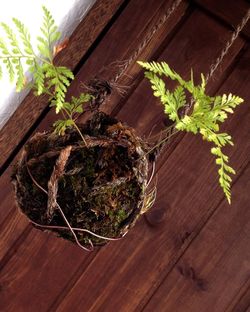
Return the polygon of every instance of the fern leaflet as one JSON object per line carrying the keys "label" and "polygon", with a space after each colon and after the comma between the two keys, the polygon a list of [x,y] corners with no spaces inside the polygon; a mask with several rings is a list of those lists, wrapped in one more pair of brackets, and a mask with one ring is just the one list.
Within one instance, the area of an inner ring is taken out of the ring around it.
{"label": "fern leaflet", "polygon": [[[228,174],[235,174],[234,169],[228,165],[228,157],[222,151],[222,147],[233,144],[231,136],[226,133],[219,133],[219,123],[221,123],[228,117],[228,113],[232,114],[237,106],[243,102],[241,98],[232,94],[213,97],[208,96],[205,92],[206,87],[206,83],[203,73],[201,76],[201,84],[196,86],[194,84],[192,71],[190,81],[184,80],[181,76],[171,69],[167,63],[163,62],[159,63],[155,62],[138,62],[146,71],[145,76],[150,82],[155,96],[160,98],[161,102],[164,106],[164,110],[167,115],[174,123],[177,130],[201,134],[204,140],[211,142],[216,146],[211,149],[211,153],[216,156],[216,164],[220,166],[218,171],[219,175],[219,182],[229,203],[231,203],[231,193],[230,188],[232,179]],[[185,90],[191,94],[193,103],[192,112],[181,117],[178,110],[186,105],[187,100]],[[178,84],[174,91],[167,90],[164,80],[159,77],[163,75],[173,80],[176,80]]]}

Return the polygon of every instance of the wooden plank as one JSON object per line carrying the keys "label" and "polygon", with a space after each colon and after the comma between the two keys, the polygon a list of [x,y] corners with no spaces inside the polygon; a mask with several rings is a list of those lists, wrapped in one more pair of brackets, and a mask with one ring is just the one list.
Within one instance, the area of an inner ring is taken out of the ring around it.
{"label": "wooden plank", "polygon": [[[198,83],[199,77],[197,73],[207,73],[211,64],[218,55],[224,46],[229,33],[225,32],[224,40],[220,40],[218,36],[220,36],[221,26],[215,23],[210,27],[198,28],[202,23],[209,19],[202,13],[200,17],[192,22],[192,25],[184,26],[190,28],[188,35],[184,32],[180,32],[176,34],[175,38],[160,56],[158,60],[166,61],[178,72],[184,77],[188,79],[190,76],[190,68],[192,68]],[[130,126],[134,127],[141,136],[146,137],[151,133],[155,134],[165,127],[165,121],[166,119],[161,106],[152,95],[151,89],[148,82],[144,78],[128,99],[125,106],[121,107],[117,112],[117,117],[122,120],[129,123]],[[220,82],[225,80],[231,69],[230,63],[237,54],[243,45],[243,41],[238,39],[232,47],[230,53],[230,57],[225,58],[222,65],[218,69],[207,87],[208,93],[214,94],[218,88]],[[171,143],[164,152],[164,156],[158,159],[157,167],[159,168],[165,161],[168,156],[178,144],[184,135],[178,133],[178,136],[172,139]],[[218,50],[211,54],[210,49],[204,44],[205,40],[210,40],[214,47]],[[197,61],[201,58],[207,60],[207,62]],[[200,36],[198,42],[195,36]],[[169,87],[174,83],[168,82]],[[182,66],[188,62],[189,66]],[[197,29],[201,31],[199,35]],[[214,40],[217,36],[219,40]],[[141,60],[145,60],[142,56]]]}
{"label": "wooden plank", "polygon": [[[57,63],[68,67],[73,70],[75,69],[77,65],[95,41],[101,32],[124,1],[125,0],[98,0],[89,11],[87,15],[72,34],[68,47],[61,52],[56,59]],[[46,95],[39,98],[35,97],[31,92],[24,100],[0,132],[0,144],[1,148],[0,161],[0,167],[3,165],[15,148],[23,138],[48,104]]]}
{"label": "wooden plank", "polygon": [[[67,311],[84,305],[85,309],[89,311],[109,311],[113,309],[121,311],[140,311],[150,297],[193,238],[197,235],[217,206],[224,198],[217,184],[217,179],[214,167],[214,161],[210,155],[209,146],[203,145],[198,138],[191,136],[186,136],[165,162],[158,174],[158,196],[155,207],[165,210],[165,218],[158,226],[150,227],[141,219],[134,229],[129,232],[127,237],[118,245],[112,244],[101,250],[78,281],[59,306],[58,311]],[[247,105],[243,105],[224,127],[235,136],[235,149],[229,151],[232,162],[239,174],[246,165],[249,157],[249,146],[246,146],[249,120],[249,111]],[[244,55],[241,63],[220,92],[229,91],[226,86],[232,91],[246,97],[246,103],[249,98],[249,83],[246,83],[248,72],[246,59],[249,55]],[[202,43],[201,39],[205,32],[213,29],[214,23],[202,14],[202,23],[198,23],[198,12],[195,21],[190,20],[182,26],[187,37],[192,34],[190,27],[197,27],[192,44],[193,48]],[[203,46],[199,55],[189,61],[193,64],[201,62],[207,62],[207,58],[201,58],[208,46]],[[224,32],[223,27],[215,36],[211,35],[211,40],[222,39]],[[179,62],[186,65],[187,61],[182,63],[177,54],[176,60],[171,65],[178,66]],[[174,43],[169,53],[177,53]],[[174,40],[178,46],[180,37],[176,34]],[[137,108],[142,111],[144,107],[141,106]],[[129,110],[128,114],[133,118]],[[154,110],[150,111],[154,115]],[[186,51],[184,47],[182,51]]]}
{"label": "wooden plank", "polygon": [[95,256],[95,252],[90,254],[82,252],[81,248],[76,248],[73,244],[57,238],[53,235],[32,229],[28,235],[25,243],[20,244],[19,248],[8,263],[7,267],[4,267],[1,272],[1,290],[0,311],[25,311],[29,312],[36,311],[48,311],[51,304],[62,291],[69,281],[69,276],[72,280],[75,275],[79,275],[82,270],[91,260]]}
{"label": "wooden plank", "polygon": [[244,311],[245,312],[249,312],[250,310],[250,279],[248,279],[244,285],[240,288],[240,290],[236,296],[235,296],[226,309],[225,312],[240,312]]}
{"label": "wooden plank", "polygon": [[[57,250],[55,254],[50,252],[50,248],[45,248],[45,238],[41,232],[38,236],[37,231],[33,230],[29,233],[21,245],[18,240],[22,235],[21,228],[24,232],[27,224],[28,223],[15,212],[8,214],[2,230],[6,229],[2,247],[4,259],[3,277],[4,291],[4,299],[3,307],[7,307],[12,311],[21,307],[24,309],[30,308],[31,309],[39,307],[43,312],[45,308],[53,311],[60,302],[71,285],[78,276],[80,276],[86,264],[85,258],[91,260],[94,254],[88,255],[84,254],[84,257],[76,257],[72,252],[72,248],[78,249],[78,248],[61,241],[59,245],[52,234],[48,236],[51,246],[54,245]],[[156,21],[151,21],[152,10],[155,5],[155,1],[151,0],[147,2],[148,9],[142,15],[138,1],[131,1],[131,3],[122,14],[126,14],[126,18],[118,21],[103,40],[109,42],[114,35],[116,36],[123,31],[128,19],[132,14],[137,22],[134,28],[130,30],[131,39],[133,43],[138,42],[136,35],[141,26],[138,23],[138,17],[143,26]],[[46,280],[50,279],[51,271],[47,268],[51,263],[55,263],[60,260],[60,269],[64,268],[67,274],[62,276],[59,280],[60,288],[51,288],[49,294],[40,293],[37,289],[37,287],[44,287]],[[54,116],[52,112],[47,115],[45,120],[40,124],[39,129],[47,128],[49,123],[54,120]],[[29,254],[34,254],[36,259],[43,256],[47,263],[40,267],[33,266],[34,259]],[[102,58],[104,49],[97,47],[95,51],[99,50],[98,54],[94,53],[89,59],[89,63]],[[16,276],[22,268],[23,259],[25,259],[25,263],[28,269],[24,272],[20,278],[16,279]],[[31,283],[26,289],[26,279],[32,280],[35,279],[38,286],[32,288]],[[168,33],[180,19],[176,18],[172,23],[172,26],[165,30],[164,36],[167,36]],[[68,257],[74,257],[74,263],[75,267],[72,271],[72,264],[68,263]],[[14,246],[16,249],[15,253],[9,253],[8,248]],[[8,177],[6,175],[0,179],[0,183],[5,183]],[[156,3],[159,8],[166,2],[163,0]],[[77,88],[72,87],[71,94],[78,92]],[[6,210],[8,202],[3,207],[0,203],[1,210]],[[32,295],[33,298],[32,305],[27,303]],[[12,303],[12,295],[18,293],[15,297],[15,301]],[[111,52],[109,58],[105,61],[109,63],[112,58]],[[113,48],[114,54],[113,61],[118,56]],[[182,12],[185,12],[187,5],[182,6]],[[92,73],[96,71],[96,66],[92,66]],[[37,239],[32,240],[35,234]],[[119,41],[117,36],[116,46]],[[156,14],[161,13],[157,9]],[[17,229],[14,232],[14,224]],[[61,260],[61,254],[65,256]],[[40,301],[42,301],[42,306],[40,307]],[[120,52],[122,52],[121,45]]]}
{"label": "wooden plank", "polygon": [[26,236],[30,231],[29,224],[28,220],[19,212],[18,212],[16,207],[14,203],[13,203],[9,214],[3,221],[1,225],[1,230],[2,236],[0,242],[0,267],[3,267],[8,260],[13,256],[13,251],[17,249],[22,241],[25,240]]}
{"label": "wooden plank", "polygon": [[[192,0],[195,2],[203,8],[210,12],[211,13],[215,16],[222,20],[232,27],[232,29],[235,29],[241,21],[246,14],[247,11],[250,7],[249,1],[245,0],[222,0],[218,1],[210,0]],[[248,38],[250,38],[250,23],[249,21],[242,31],[243,34]]]}
{"label": "wooden plank", "polygon": [[[143,2],[143,10],[141,1],[132,1],[127,8],[128,15],[122,15],[118,22],[121,27],[116,27],[115,23],[110,31],[92,54],[90,59],[82,67],[77,76],[78,80],[73,82],[71,86],[72,93],[80,93],[78,81],[82,81],[86,83],[93,78],[97,77],[107,80],[112,80],[119,70],[119,63],[128,60],[134,53],[142,42],[150,35],[152,28],[156,26],[163,15],[166,13],[173,1],[169,0],[166,1],[159,0],[155,1],[149,1]],[[114,90],[112,96],[100,108],[107,113],[111,113],[117,105],[121,106],[125,103],[131,92],[142,79],[140,68],[136,62],[139,57],[144,58],[152,58],[155,54],[160,53],[162,49],[161,45],[167,44],[175,30],[182,24],[182,19],[188,16],[190,7],[187,2],[182,2],[162,27],[155,34],[149,43],[138,55],[132,62],[125,74],[118,80],[118,85],[125,86],[127,94],[124,98]],[[83,117],[80,121],[86,120],[86,116]]]}
{"label": "wooden plank", "polygon": [[249,208],[250,196],[248,191],[250,188],[250,166],[248,166],[234,186],[234,200],[236,204],[232,207],[228,207],[227,203],[224,200],[220,206],[201,232],[178,262],[154,295],[143,311],[177,311],[175,312],[188,311],[197,312],[224,311],[229,303],[238,291],[238,289],[250,278],[250,251],[249,247],[250,239],[250,212]]}
{"label": "wooden plank", "polygon": [[[81,277],[78,282],[62,303],[59,311],[66,311],[71,307],[75,308],[84,304],[90,311],[109,311],[112,306],[121,311],[139,311],[158,286],[163,276],[167,273],[189,243],[198,233],[216,205],[220,202],[221,198],[210,198],[217,190],[213,187],[208,192],[208,186],[203,187],[204,177],[200,179],[199,174],[191,172],[197,168],[200,173],[203,169],[210,173],[206,177],[206,184],[212,186],[210,167],[210,162],[206,167],[203,163],[184,171],[176,168],[167,173],[171,175],[177,174],[174,180],[160,178],[165,188],[160,190],[156,205],[161,209],[166,209],[166,219],[158,226],[148,229],[147,225],[140,222],[135,229],[131,231],[126,239],[127,245],[113,246],[108,247],[101,251]],[[178,200],[178,196],[183,196],[183,189],[187,189],[187,193],[183,200]],[[205,156],[199,153],[198,157],[194,157],[193,161],[199,164],[199,158]],[[192,177],[181,183],[184,174]],[[177,149],[174,155],[178,162],[177,152],[181,153],[183,150]],[[201,197],[191,195],[197,190]],[[168,162],[165,170],[169,169],[171,162]],[[195,188],[188,190],[193,183]],[[162,196],[164,192],[171,196]],[[191,147],[187,151],[191,154]],[[186,163],[182,156],[182,163]],[[248,153],[245,151],[245,159]]]}
{"label": "wooden plank", "polygon": [[[199,83],[200,73],[206,74],[209,70],[210,65],[214,62],[215,58],[219,55],[224,46],[229,34],[228,30],[223,30],[222,26],[216,23],[211,23],[210,19],[203,13],[197,11],[193,13],[194,18],[190,18],[183,26],[189,30],[187,32],[183,31],[178,32],[168,46],[159,57],[157,61],[167,61],[170,65],[173,68],[185,78],[189,80],[191,67],[193,71],[195,80]],[[128,99],[125,104],[117,113],[118,118],[136,129],[139,135],[146,137],[152,132],[152,134],[157,133],[164,128],[166,119],[161,104],[152,96],[152,92],[148,81],[144,78]],[[215,73],[207,87],[208,94],[214,94],[220,85],[230,73],[232,65],[230,65],[232,61],[237,55],[245,42],[239,38],[232,47],[229,54]],[[170,153],[178,141],[182,138],[180,133],[178,138],[168,147]],[[160,167],[168,156],[168,150],[165,154],[158,162],[157,166]],[[208,48],[209,44],[213,45],[213,53]],[[168,80],[169,88],[175,84]],[[139,60],[145,60],[143,57]]]}

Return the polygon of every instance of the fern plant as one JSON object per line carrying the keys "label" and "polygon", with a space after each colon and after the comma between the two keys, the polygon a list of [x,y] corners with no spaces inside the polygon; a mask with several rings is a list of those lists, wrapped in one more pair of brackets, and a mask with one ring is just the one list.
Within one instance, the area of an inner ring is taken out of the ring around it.
{"label": "fern plant", "polygon": [[[63,134],[68,127],[74,126],[84,140],[77,126],[73,117],[74,113],[78,113],[82,111],[81,105],[90,100],[92,95],[82,93],[78,99],[73,97],[71,102],[65,102],[66,93],[70,83],[74,78],[72,71],[66,67],[62,66],[58,66],[54,64],[53,60],[56,53],[61,48],[56,45],[61,35],[50,12],[43,5],[43,22],[40,29],[41,35],[37,37],[37,42],[36,50],[31,43],[31,37],[28,30],[22,22],[15,18],[13,18],[14,29],[4,23],[0,23],[6,35],[6,40],[0,39],[0,79],[2,76],[2,67],[4,66],[8,73],[11,82],[16,81],[16,89],[18,92],[27,87],[27,79],[24,73],[24,64],[28,64],[28,70],[33,76],[33,80],[29,85],[34,91],[35,95],[39,95],[46,94],[50,96],[51,106],[55,107],[56,113],[62,112],[66,120],[59,120],[54,124],[55,130],[58,134]],[[38,53],[35,52],[37,49]]]}
{"label": "fern plant", "polygon": [[[218,173],[219,175],[219,182],[230,205],[231,202],[231,190],[230,190],[232,179],[230,175],[235,174],[235,170],[229,165],[229,158],[223,153],[222,148],[227,145],[234,145],[230,134],[220,132],[220,123],[224,122],[229,113],[233,113],[236,106],[243,102],[243,99],[232,94],[219,96],[211,97],[206,94],[206,81],[203,74],[201,76],[201,85],[194,84],[192,71],[190,80],[186,81],[178,74],[170,68],[168,64],[164,62],[159,63],[155,62],[137,62],[146,70],[145,77],[150,81],[154,96],[159,98],[164,107],[164,111],[169,118],[174,122],[176,130],[190,132],[194,134],[201,134],[203,139],[213,143],[214,146],[211,148],[211,152],[216,158],[215,162],[219,167]],[[186,92],[192,95],[192,109],[190,113],[186,113],[184,116],[180,116],[180,109],[186,107],[188,103]],[[160,77],[163,75],[176,81],[177,85],[173,92],[167,89],[164,80]]]}

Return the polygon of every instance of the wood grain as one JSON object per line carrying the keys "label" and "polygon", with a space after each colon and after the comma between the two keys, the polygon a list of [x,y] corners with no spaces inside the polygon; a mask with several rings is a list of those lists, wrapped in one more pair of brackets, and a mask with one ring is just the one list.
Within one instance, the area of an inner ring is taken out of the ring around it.
{"label": "wood grain", "polygon": [[73,278],[82,268],[87,267],[95,253],[83,253],[80,249],[75,247],[72,243],[57,238],[53,235],[32,229],[24,242],[20,242],[19,248],[1,272],[1,290],[0,311],[25,311],[29,312],[38,311],[47,311],[60,292],[62,292],[70,277]]}
{"label": "wood grain", "polygon": [[[191,68],[194,73],[194,79],[198,84],[200,81],[200,73],[206,74],[209,70],[210,65],[214,62],[215,58],[219,55],[224,46],[225,42],[228,38],[229,32],[220,25],[213,21],[203,13],[198,10],[191,14],[190,18],[184,23],[180,31],[176,33],[174,38],[160,56],[157,61],[167,61],[174,70],[181,74],[186,79],[190,79]],[[161,104],[153,97],[149,82],[145,78],[137,87],[134,92],[127,101],[125,106],[121,108],[117,115],[120,119],[124,121],[128,120],[129,125],[136,128],[137,132],[141,135],[146,135],[145,126],[150,131],[149,125],[155,126],[153,134],[163,128],[165,119]],[[224,61],[216,72],[212,80],[208,85],[208,92],[212,94],[217,91],[218,86],[227,76],[231,69],[227,70],[231,63],[243,46],[244,41],[240,39],[233,45],[229,55]],[[168,81],[168,88],[174,86],[174,82]],[[213,44],[213,49],[208,48]]]}
{"label": "wood grain", "polygon": [[[143,12],[140,1],[131,1],[128,5],[125,13],[119,19],[119,23],[115,23],[103,40],[92,54],[88,61],[82,67],[77,76],[77,80],[73,81],[69,93],[78,94],[81,90],[81,86],[79,86],[79,81],[86,84],[95,77],[107,80],[113,79],[119,69],[119,64],[130,58],[132,54],[136,51],[141,43],[150,33],[153,27],[156,25],[167,10],[172,2],[171,0],[164,1],[160,0],[154,1],[150,0],[143,3]],[[162,27],[153,37],[147,47],[143,50],[139,56],[143,59],[152,58],[155,54],[159,54],[166,44],[170,41],[176,27],[177,29],[182,23],[182,19],[189,15],[189,5],[184,1]],[[126,72],[118,82],[118,86],[124,87],[127,94],[123,97],[117,92],[115,86],[112,95],[100,108],[107,113],[111,113],[117,106],[122,107],[131,93],[142,79],[141,70],[135,59],[131,64]],[[87,120],[85,116],[78,121]]]}
{"label": "wood grain", "polygon": [[[204,227],[201,232],[175,266],[164,282],[159,288],[144,310],[145,312],[158,311],[174,311],[178,312],[187,311],[197,312],[224,311],[231,299],[237,291],[250,277],[250,249],[248,248],[250,239],[250,214],[249,205],[250,197],[249,192],[241,192],[250,188],[250,165],[244,171],[234,186],[234,200],[237,204],[230,208],[224,200],[220,205],[217,210]],[[238,311],[246,311],[242,309]]]}
{"label": "wood grain", "polygon": [[[74,70],[78,64],[117,10],[124,1],[122,0],[98,0],[89,11],[87,15],[73,33],[70,39],[69,45],[57,56],[56,60],[57,64],[62,64]],[[17,145],[23,138],[48,104],[48,100],[46,96],[42,96],[38,98],[33,95],[31,92],[24,100],[0,132],[0,144],[1,148],[0,161],[0,168],[4,164]]]}
{"label": "wood grain", "polygon": [[[200,151],[196,142],[190,138],[184,142],[188,148],[181,147],[176,149],[159,174],[160,183],[158,193],[158,198],[155,206],[166,211],[166,219],[159,226],[149,227],[142,220],[129,234],[121,245],[117,246],[111,245],[100,251],[83,275],[65,298],[58,311],[66,311],[71,307],[77,311],[78,307],[84,304],[89,311],[109,311],[113,306],[120,311],[140,311],[157,288],[163,277],[167,275],[173,265],[190,243],[198,234],[216,207],[221,201],[223,197],[215,182],[215,175],[212,169],[212,161]],[[229,156],[233,159],[245,164],[250,149],[242,151],[237,144],[237,153]],[[170,167],[173,160],[180,166]],[[192,159],[187,163],[186,159],[188,154]],[[244,127],[246,132],[247,123],[245,119]],[[242,155],[243,159],[238,158],[238,152]],[[240,175],[240,168],[236,167]],[[244,116],[240,115],[241,121]],[[185,197],[182,191],[185,190]]]}
{"label": "wood grain", "polygon": [[[245,0],[222,0],[218,1],[210,0],[193,0],[194,2],[198,4],[202,7],[204,8],[216,17],[222,20],[232,27],[232,29],[235,29],[241,21],[246,14],[247,10],[250,8],[250,4],[249,1]],[[249,21],[242,31],[242,35],[243,33],[249,40],[250,36],[250,23]]]}
{"label": "wood grain", "polygon": [[235,295],[233,299],[225,310],[225,312],[240,312],[244,311],[245,312],[249,312],[250,308],[250,277],[240,289],[238,293]]}
{"label": "wood grain", "polygon": [[[215,302],[219,300],[219,295],[216,291],[229,276],[235,283],[229,282],[223,294],[223,304],[218,308],[218,312],[223,312],[222,308],[246,307],[248,296],[247,288],[243,282],[246,267],[239,268],[240,277],[233,276],[229,269],[232,262],[234,269],[248,257],[247,248],[243,248],[249,241],[243,229],[248,229],[247,218],[247,209],[242,207],[247,197],[239,198],[238,182],[250,171],[246,168],[249,160],[250,148],[248,143],[250,114],[248,105],[243,104],[223,128],[233,134],[236,148],[228,150],[231,161],[238,174],[234,177],[233,200],[232,208],[226,205],[222,192],[218,186],[214,160],[210,154],[209,147],[198,138],[188,135],[182,136],[170,151],[162,156],[158,164],[158,196],[156,204],[150,214],[151,225],[143,217],[132,231],[121,241],[110,244],[98,252],[86,254],[72,244],[57,238],[52,234],[44,233],[27,226],[27,221],[15,210],[9,182],[10,167],[0,179],[0,196],[1,238],[0,253],[2,260],[0,291],[0,311],[39,311],[142,311],[149,301],[148,311],[156,311],[150,305],[155,295],[162,312],[166,308],[161,302],[165,300],[165,287],[173,287],[170,279],[168,285],[168,276],[172,276],[174,282],[177,272],[179,289],[175,290],[177,298],[182,288],[191,288],[200,303],[208,295]],[[193,13],[185,2],[143,52],[141,58],[163,59],[187,78],[192,66],[195,73],[207,71],[212,61],[220,51],[229,34],[227,29],[209,16],[196,10]],[[103,77],[111,73],[104,68],[112,62],[129,57],[139,43],[171,2],[147,0],[143,12],[141,0],[131,0],[119,17],[83,65],[77,76],[77,81],[71,88],[69,95],[79,93],[79,81],[87,81],[86,77],[94,76],[103,67]],[[119,117],[136,127],[140,134],[147,134],[156,123],[156,130],[163,126],[162,109],[151,95],[148,84],[143,80],[139,67],[133,64],[127,72],[133,76],[128,95],[119,103],[119,96],[114,96],[106,106],[107,111],[115,111]],[[242,39],[238,39],[208,87],[209,92],[233,92],[245,98],[249,103],[249,63],[250,53]],[[218,275],[211,292],[207,295],[205,290],[198,293],[196,286],[202,288],[202,283],[195,284],[192,279],[185,278],[176,270],[178,263],[189,268],[194,263],[198,278],[202,279],[207,274]],[[55,117],[50,111],[36,129],[47,129]],[[208,270],[202,259],[218,263],[218,268]],[[243,240],[239,245],[234,236],[238,233]],[[232,234],[229,230],[234,218],[236,223]],[[214,247],[211,242],[216,234],[219,238]],[[216,258],[210,260],[211,250],[216,252]],[[226,265],[224,278],[222,264],[224,260]],[[238,201],[241,213],[236,215]],[[222,217],[231,209],[226,220]],[[189,312],[185,306],[180,312]],[[244,258],[237,253],[243,250]],[[176,311],[178,304],[170,311]],[[205,243],[210,253],[203,247]],[[230,241],[233,248],[229,249]],[[162,287],[163,294],[159,295]],[[185,297],[188,304],[190,299]]]}
{"label": "wood grain", "polygon": [[[113,308],[120,311],[140,311],[168,273],[190,243],[199,233],[202,228],[224,197],[217,184],[214,161],[210,155],[208,146],[202,146],[198,139],[191,136],[185,136],[160,169],[158,173],[158,196],[155,207],[166,211],[166,219],[157,226],[149,227],[142,219],[119,246],[111,245],[101,250],[59,307],[58,311],[66,311],[70,308],[76,309],[84,304],[87,311],[109,311]],[[249,146],[245,144],[248,134],[249,110],[247,106],[242,105],[235,115],[225,127],[231,133],[236,137],[235,148],[229,152],[232,162],[238,172],[237,179],[247,164],[249,156]],[[241,83],[247,76],[246,60],[248,56],[247,53],[219,93],[231,91],[245,97],[248,102],[249,95],[248,90],[249,86]],[[203,21],[204,28],[208,28],[211,22]],[[200,39],[196,30],[195,35],[198,43]],[[183,30],[190,33],[186,24]],[[196,62],[204,60],[200,55]],[[138,106],[138,110],[142,110],[142,106]],[[223,32],[217,35],[221,38]],[[175,65],[180,60],[177,58]]]}

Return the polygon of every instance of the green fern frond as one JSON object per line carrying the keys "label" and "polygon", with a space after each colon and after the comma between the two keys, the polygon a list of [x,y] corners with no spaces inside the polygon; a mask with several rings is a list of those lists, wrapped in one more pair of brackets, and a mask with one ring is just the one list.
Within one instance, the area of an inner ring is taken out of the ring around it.
{"label": "green fern frond", "polygon": [[238,96],[235,96],[230,93],[229,95],[216,96],[214,99],[214,104],[211,110],[213,117],[216,121],[222,122],[228,117],[228,113],[232,114],[234,111],[233,109],[235,108],[243,102],[243,99]]}
{"label": "green fern frond", "polygon": [[53,57],[53,45],[56,41],[60,39],[61,35],[50,12],[49,12],[45,6],[42,7],[44,14],[43,20],[43,24],[40,29],[43,36],[38,36],[37,39],[39,41],[38,48],[41,54],[46,58],[47,58],[52,61]]}
{"label": "green fern frond", "polygon": [[21,58],[20,60],[19,58],[18,63],[16,66],[17,75],[16,90],[18,92],[20,92],[24,87],[25,83],[25,79],[23,67],[21,62]]}
{"label": "green fern frond", "polygon": [[1,24],[0,24],[3,29],[4,30],[6,34],[8,39],[9,39],[9,43],[12,49],[12,54],[17,55],[22,55],[22,53],[20,49],[17,37],[11,28],[6,24],[2,22]]}
{"label": "green fern frond", "polygon": [[38,96],[44,93],[45,91],[45,69],[47,65],[47,64],[45,65],[32,67],[32,71],[34,76],[34,87],[36,91]]}
{"label": "green fern frond", "polygon": [[9,74],[9,78],[11,82],[14,82],[15,78],[15,73],[13,65],[10,59],[8,57],[5,61],[4,59],[4,63],[6,64],[6,68],[7,68]]}
{"label": "green fern frond", "polygon": [[186,97],[184,89],[185,88],[181,86],[177,86],[174,92],[173,91],[173,96],[175,100],[175,104],[177,109],[179,109],[185,106],[186,104]]}
{"label": "green fern frond", "polygon": [[166,92],[165,85],[164,81],[155,74],[156,73],[150,72],[145,72],[145,76],[151,83],[151,87],[153,90],[153,92],[154,96],[159,97],[162,103],[165,103],[165,94]]}
{"label": "green fern frond", "polygon": [[[55,131],[59,134],[63,134],[68,127],[74,125],[82,139],[86,143],[84,138],[76,124],[73,118],[73,114],[83,112],[82,104],[92,99],[92,96],[88,94],[82,94],[77,98],[73,96],[71,102],[65,102],[66,93],[71,82],[74,78],[72,71],[66,67],[62,66],[56,66],[53,61],[53,57],[57,50],[55,46],[56,42],[60,39],[60,33],[50,12],[43,6],[43,23],[40,29],[41,35],[37,37],[38,43],[36,48],[32,47],[30,34],[22,22],[15,18],[12,19],[14,26],[14,30],[5,23],[0,24],[4,31],[6,36],[5,40],[0,39],[0,62],[2,62],[9,75],[10,81],[15,81],[17,91],[21,91],[26,85],[26,78],[24,74],[24,64],[28,64],[28,70],[33,76],[33,81],[27,84],[33,88],[35,95],[39,96],[44,93],[50,96],[51,106],[55,106],[56,114],[62,110],[69,118],[65,120],[58,120],[55,124]],[[0,65],[0,79],[2,76],[2,68]],[[36,55],[37,49],[41,55]]]}
{"label": "green fern frond", "polygon": [[214,147],[211,149],[211,153],[216,156],[217,156],[216,160],[216,164],[220,166],[219,171],[218,169],[219,178],[219,182],[230,205],[231,201],[231,191],[230,191],[232,179],[229,175],[230,174],[236,174],[235,170],[231,167],[228,164],[228,156],[227,156],[224,154],[222,152],[220,147]]}
{"label": "green fern frond", "polygon": [[33,46],[32,48],[31,41],[31,37],[27,29],[22,22],[17,19],[18,18],[13,18],[12,20],[16,27],[23,44],[24,48],[24,52],[28,55],[34,55]]}
{"label": "green fern frond", "polygon": [[[0,50],[2,54],[1,59],[7,70],[9,75],[10,81],[13,82],[16,78],[16,90],[19,92],[24,88],[25,84],[25,79],[23,65],[21,60],[26,58],[27,62],[27,56],[23,52],[18,40],[18,36],[14,32],[7,24],[1,22],[1,26],[5,32],[8,40],[8,46],[1,38],[0,43]],[[17,20],[14,21],[18,24]]]}
{"label": "green fern frond", "polygon": [[67,119],[65,120],[57,120],[53,125],[54,128],[54,132],[59,135],[64,135],[67,128],[69,128],[73,126],[74,126],[74,121],[71,119]]}
{"label": "green fern frond", "polygon": [[83,111],[83,104],[87,102],[88,102],[94,98],[92,95],[86,93],[82,93],[78,96],[80,97],[76,97],[72,96],[71,98],[70,107],[70,114],[78,113],[82,113]]}
{"label": "green fern frond", "polygon": [[159,62],[161,63],[155,62],[144,62],[138,61],[137,63],[142,66],[142,67],[148,71],[152,72],[159,75],[164,75],[167,77],[168,77],[173,80],[176,80],[181,84],[186,82],[174,71],[170,69],[169,65],[165,62]]}
{"label": "green fern frond", "polygon": [[56,112],[57,113],[61,112],[60,111],[63,107],[65,101],[65,97],[67,90],[67,88],[70,84],[70,80],[74,80],[74,76],[73,74],[68,68],[60,66],[61,67],[57,67],[53,65],[47,65],[46,68],[46,75],[45,73],[46,78],[48,78],[47,84],[49,89],[54,87],[55,98],[52,102],[52,106],[55,106]]}
{"label": "green fern frond", "polygon": [[[213,97],[208,96],[205,92],[206,86],[205,76],[201,73],[201,85],[195,85],[194,83],[192,70],[190,80],[186,81],[178,74],[170,68],[168,64],[164,62],[138,62],[146,71],[145,76],[150,82],[155,96],[159,97],[164,107],[164,111],[169,118],[175,122],[175,129],[182,131],[191,132],[194,134],[201,134],[204,140],[214,143],[216,145],[211,150],[212,154],[217,155],[216,164],[220,165],[219,174],[219,182],[229,203],[231,202],[231,194],[230,189],[232,180],[229,174],[235,174],[234,169],[228,165],[228,157],[222,152],[221,148],[227,145],[233,145],[232,137],[228,134],[219,132],[219,123],[223,122],[228,117],[228,113],[233,113],[236,107],[244,101],[241,98],[232,94]],[[181,117],[179,115],[179,110],[186,105],[187,99],[185,91],[189,92],[192,97],[192,112]],[[166,89],[165,83],[161,76],[163,75],[178,82],[176,89],[172,92]]]}

